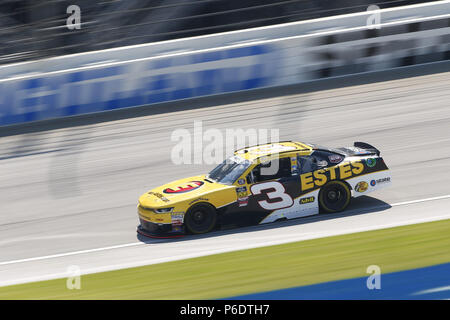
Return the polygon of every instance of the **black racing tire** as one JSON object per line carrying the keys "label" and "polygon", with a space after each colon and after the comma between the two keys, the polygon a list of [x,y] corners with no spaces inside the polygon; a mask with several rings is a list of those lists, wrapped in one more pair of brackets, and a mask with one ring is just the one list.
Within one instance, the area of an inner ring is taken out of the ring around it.
{"label": "black racing tire", "polygon": [[322,211],[326,213],[330,213],[339,212],[345,210],[349,204],[351,199],[351,193],[350,188],[345,182],[341,181],[331,181],[322,187],[319,193],[319,204]]}
{"label": "black racing tire", "polygon": [[184,221],[186,227],[188,232],[194,234],[201,234],[209,232],[215,227],[217,220],[217,216],[216,209],[212,206],[206,203],[202,204],[197,204],[192,207],[187,211]]}

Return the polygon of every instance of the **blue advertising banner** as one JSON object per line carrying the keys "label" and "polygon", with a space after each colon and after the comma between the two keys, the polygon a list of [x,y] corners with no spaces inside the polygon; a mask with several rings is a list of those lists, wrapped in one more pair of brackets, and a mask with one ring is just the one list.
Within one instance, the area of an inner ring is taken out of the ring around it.
{"label": "blue advertising banner", "polygon": [[237,91],[266,87],[272,85],[276,76],[278,59],[276,47],[272,44],[237,47],[226,49],[143,59],[121,63],[112,63],[106,66],[97,66],[50,73],[40,76],[0,81],[0,125],[8,125],[35,121],[151,104]]}

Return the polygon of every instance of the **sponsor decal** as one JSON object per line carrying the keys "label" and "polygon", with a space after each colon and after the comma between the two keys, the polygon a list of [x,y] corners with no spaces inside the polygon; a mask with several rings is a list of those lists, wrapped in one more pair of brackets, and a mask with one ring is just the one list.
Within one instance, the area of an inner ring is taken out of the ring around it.
{"label": "sponsor decal", "polygon": [[374,167],[376,164],[376,159],[372,158],[368,158],[366,161],[367,166],[370,167]]}
{"label": "sponsor decal", "polygon": [[248,196],[248,193],[246,192],[238,192],[237,195],[238,198],[242,198]]}
{"label": "sponsor decal", "polygon": [[249,197],[247,195],[246,197],[238,198],[237,200],[239,207],[247,206],[248,205],[248,201]]}
{"label": "sponsor decal", "polygon": [[172,213],[171,218],[172,227],[173,226],[179,226],[183,224],[184,214],[185,213]]}
{"label": "sponsor decal", "polygon": [[301,198],[299,201],[300,204],[304,204],[311,203],[315,201],[315,197],[313,196],[309,197]]}
{"label": "sponsor decal", "polygon": [[355,191],[360,192],[360,193],[365,192],[368,188],[368,183],[364,181],[361,181],[357,183],[355,187]]}
{"label": "sponsor decal", "polygon": [[163,196],[162,194],[155,192],[149,191],[151,192],[148,192],[149,195],[153,195],[157,197],[163,201],[165,202],[169,202],[170,200]]}
{"label": "sponsor decal", "polygon": [[339,155],[331,155],[329,156],[328,157],[329,161],[332,163],[338,163],[342,161],[343,159],[343,157]]}
{"label": "sponsor decal", "polygon": [[244,185],[245,183],[245,179],[239,179],[238,182],[239,185]]}
{"label": "sponsor decal", "polygon": [[342,163],[338,166],[334,166],[306,173],[300,175],[302,192],[316,187],[320,187],[324,185],[329,181],[340,179],[344,180],[360,174],[364,171],[364,164],[359,160],[355,161]]}
{"label": "sponsor decal", "polygon": [[190,202],[189,205],[191,205],[197,202],[202,201],[209,201],[209,199],[200,197],[200,198],[195,199]]}
{"label": "sponsor decal", "polygon": [[385,183],[390,182],[391,177],[390,179],[390,177],[386,177],[384,178],[383,178],[376,180],[376,183]]}
{"label": "sponsor decal", "polygon": [[181,185],[175,188],[176,189],[171,188],[167,188],[163,190],[163,193],[172,194],[179,193],[183,193],[192,191],[199,188],[200,187],[205,183],[201,181],[191,181],[183,185]]}
{"label": "sponsor decal", "polygon": [[239,207],[246,207],[244,206],[248,205],[248,191],[246,186],[242,186],[244,187],[238,187],[236,188],[237,200]]}
{"label": "sponsor decal", "polygon": [[237,187],[236,189],[237,197],[238,199],[242,199],[248,197],[248,191],[246,186],[242,186],[244,187]]}
{"label": "sponsor decal", "polygon": [[371,180],[370,184],[371,186],[375,186],[377,182],[375,180]]}
{"label": "sponsor decal", "polygon": [[291,174],[292,176],[297,175],[299,174],[298,163],[297,157],[292,157],[290,158],[291,162]]}
{"label": "sponsor decal", "polygon": [[297,175],[299,174],[298,163],[297,157],[292,157],[290,158],[291,162],[291,175]]}

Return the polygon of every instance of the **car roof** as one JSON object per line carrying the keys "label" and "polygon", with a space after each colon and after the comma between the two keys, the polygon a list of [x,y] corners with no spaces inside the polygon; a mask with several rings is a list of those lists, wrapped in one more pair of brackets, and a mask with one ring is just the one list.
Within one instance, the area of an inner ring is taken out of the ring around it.
{"label": "car roof", "polygon": [[261,157],[266,157],[272,155],[278,155],[289,156],[294,154],[309,155],[313,151],[313,147],[303,143],[294,141],[282,141],[280,142],[270,143],[252,146],[240,149],[235,151],[235,155],[248,160],[252,161],[257,159]]}

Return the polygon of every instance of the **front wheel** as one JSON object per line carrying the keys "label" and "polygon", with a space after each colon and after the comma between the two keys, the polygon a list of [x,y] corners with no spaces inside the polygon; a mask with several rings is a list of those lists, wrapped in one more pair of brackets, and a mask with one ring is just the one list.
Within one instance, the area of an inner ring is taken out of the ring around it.
{"label": "front wheel", "polygon": [[349,186],[345,183],[341,181],[332,181],[323,186],[319,194],[319,200],[320,206],[325,212],[332,213],[342,211],[346,209],[350,202],[351,196],[351,192]]}
{"label": "front wheel", "polygon": [[185,219],[185,226],[189,232],[195,234],[199,234],[206,233],[212,230],[216,224],[217,216],[215,208],[210,205],[206,204],[199,204],[192,207],[187,211]]}

